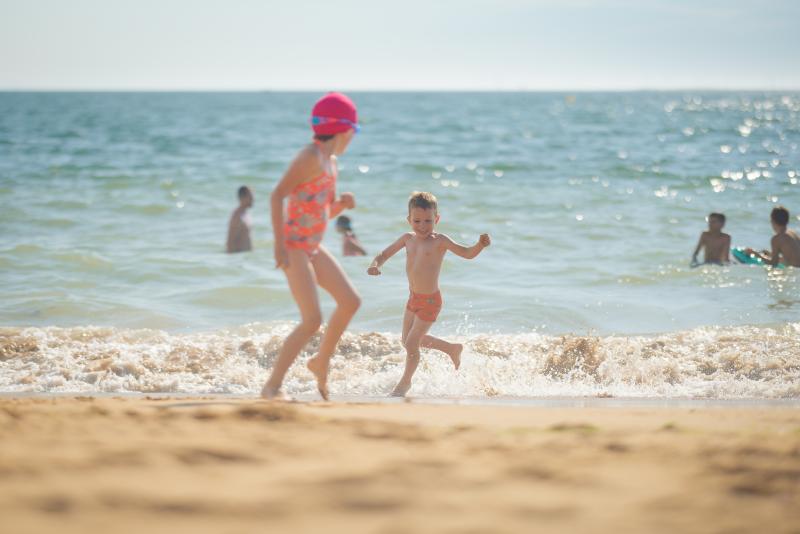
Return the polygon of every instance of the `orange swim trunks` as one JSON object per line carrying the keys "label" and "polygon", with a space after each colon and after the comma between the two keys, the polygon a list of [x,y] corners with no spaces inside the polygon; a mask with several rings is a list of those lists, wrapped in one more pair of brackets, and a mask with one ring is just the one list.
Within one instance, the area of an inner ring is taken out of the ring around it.
{"label": "orange swim trunks", "polygon": [[438,290],[435,294],[423,294],[411,292],[407,304],[406,309],[410,311],[423,321],[430,322],[434,322],[442,308],[442,299],[441,294]]}

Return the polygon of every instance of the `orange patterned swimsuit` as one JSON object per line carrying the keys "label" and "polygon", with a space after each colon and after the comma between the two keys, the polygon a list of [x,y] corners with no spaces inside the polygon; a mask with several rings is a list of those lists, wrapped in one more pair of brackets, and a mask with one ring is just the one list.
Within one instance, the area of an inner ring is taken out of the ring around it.
{"label": "orange patterned swimsuit", "polygon": [[284,227],[284,236],[286,247],[304,250],[312,258],[317,252],[325,232],[330,214],[330,207],[335,198],[336,178],[335,168],[333,174],[324,172],[313,180],[299,184],[290,194],[287,209],[287,215]]}

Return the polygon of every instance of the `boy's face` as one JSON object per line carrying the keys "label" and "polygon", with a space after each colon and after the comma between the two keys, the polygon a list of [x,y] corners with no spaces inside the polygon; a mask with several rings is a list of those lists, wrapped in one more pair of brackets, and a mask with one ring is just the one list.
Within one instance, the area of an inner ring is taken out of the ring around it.
{"label": "boy's face", "polygon": [[251,192],[247,192],[247,193],[243,195],[240,199],[240,202],[242,206],[249,208],[253,206],[253,196]]}
{"label": "boy's face", "polygon": [[717,217],[710,217],[708,221],[708,226],[710,231],[717,232],[721,231],[725,224]]}
{"label": "boy's face", "polygon": [[410,210],[408,220],[414,232],[419,236],[426,237],[432,233],[439,220],[439,216],[434,209],[426,209],[415,207]]}

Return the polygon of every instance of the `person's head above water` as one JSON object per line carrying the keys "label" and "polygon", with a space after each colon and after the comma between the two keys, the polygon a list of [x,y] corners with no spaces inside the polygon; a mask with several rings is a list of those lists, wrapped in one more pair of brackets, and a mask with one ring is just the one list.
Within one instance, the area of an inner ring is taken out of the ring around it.
{"label": "person's head above water", "polygon": [[777,231],[781,230],[785,230],[788,225],[790,217],[789,211],[783,206],[778,206],[772,210],[770,217],[773,228]]}
{"label": "person's head above water", "polygon": [[347,216],[341,215],[336,220],[336,228],[338,232],[344,233],[352,230],[352,226],[351,219]]}
{"label": "person's head above water", "polygon": [[708,214],[708,221],[709,229],[713,231],[720,231],[724,227],[726,220],[725,214],[715,212]]}
{"label": "person's head above water", "polygon": [[408,217],[407,219],[413,230],[417,235],[426,236],[432,233],[435,226],[439,221],[438,206],[437,199],[432,193],[414,191],[410,197],[408,203]]}
{"label": "person's head above water", "polygon": [[246,185],[242,185],[238,190],[237,194],[239,199],[240,205],[244,206],[248,208],[252,207],[254,199],[253,194],[250,188]]}
{"label": "person's head above water", "polygon": [[327,94],[317,101],[312,110],[310,122],[314,133],[314,139],[318,142],[333,142],[333,153],[340,154],[344,152],[352,138],[359,130],[356,105],[345,94],[333,92]]}

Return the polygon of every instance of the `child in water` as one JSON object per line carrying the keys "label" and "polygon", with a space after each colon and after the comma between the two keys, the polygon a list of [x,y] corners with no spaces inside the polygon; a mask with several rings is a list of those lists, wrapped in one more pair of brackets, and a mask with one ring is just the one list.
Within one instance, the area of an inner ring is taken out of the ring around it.
{"label": "child in water", "polygon": [[406,269],[410,293],[403,321],[402,341],[407,353],[406,367],[403,376],[392,392],[392,396],[404,396],[410,388],[412,378],[420,359],[420,347],[431,348],[444,352],[450,357],[456,369],[459,368],[463,345],[451,343],[428,334],[443,305],[438,283],[439,274],[446,251],[450,251],[463,258],[472,259],[491,243],[489,234],[482,234],[475,245],[468,247],[456,243],[446,235],[434,231],[439,219],[437,200],[433,194],[425,192],[413,192],[408,203],[408,222],[413,230],[400,236],[396,241],[375,257],[368,270],[369,275],[381,275],[380,267],[399,250],[406,248]]}
{"label": "child in water", "polygon": [[328,398],[327,382],[329,363],[341,336],[360,305],[360,297],[337,261],[321,243],[329,219],[348,209],[356,207],[353,193],[343,193],[336,199],[337,156],[344,153],[358,129],[356,105],[346,96],[339,93],[329,93],[320,99],[312,110],[311,123],[314,134],[313,142],[303,147],[271,194],[271,216],[274,234],[275,262],[285,273],[292,295],[300,310],[301,322],[284,340],[270,376],[262,390],[262,396],[269,399],[279,397],[283,379],[302,348],[319,329],[322,321],[317,285],[328,292],[335,299],[336,307],[328,322],[317,355],[308,361],[307,366],[316,379],[319,392],[324,399]]}
{"label": "child in water", "polygon": [[342,215],[337,218],[336,223],[336,228],[338,232],[342,234],[343,254],[345,256],[365,256],[366,252],[353,231],[351,220],[349,217]]}
{"label": "child in water", "polygon": [[692,265],[698,265],[697,257],[701,249],[704,249],[704,263],[709,264],[718,264],[729,263],[731,236],[721,231],[725,224],[726,220],[725,215],[721,213],[711,213],[708,217],[708,231],[702,232],[696,248],[692,257]]}
{"label": "child in water", "polygon": [[789,211],[784,206],[778,206],[771,211],[770,218],[772,227],[775,234],[771,241],[771,252],[764,251],[759,253],[750,249],[746,249],[747,253],[759,257],[766,262],[774,266],[778,265],[781,262],[787,266],[800,267],[800,236],[792,230],[787,229],[790,217]]}
{"label": "child in water", "polygon": [[253,194],[249,187],[243,185],[238,190],[238,194],[239,206],[232,212],[229,223],[228,235],[226,245],[226,251],[229,253],[234,253],[252,250],[250,233],[251,221],[248,211],[253,205]]}

